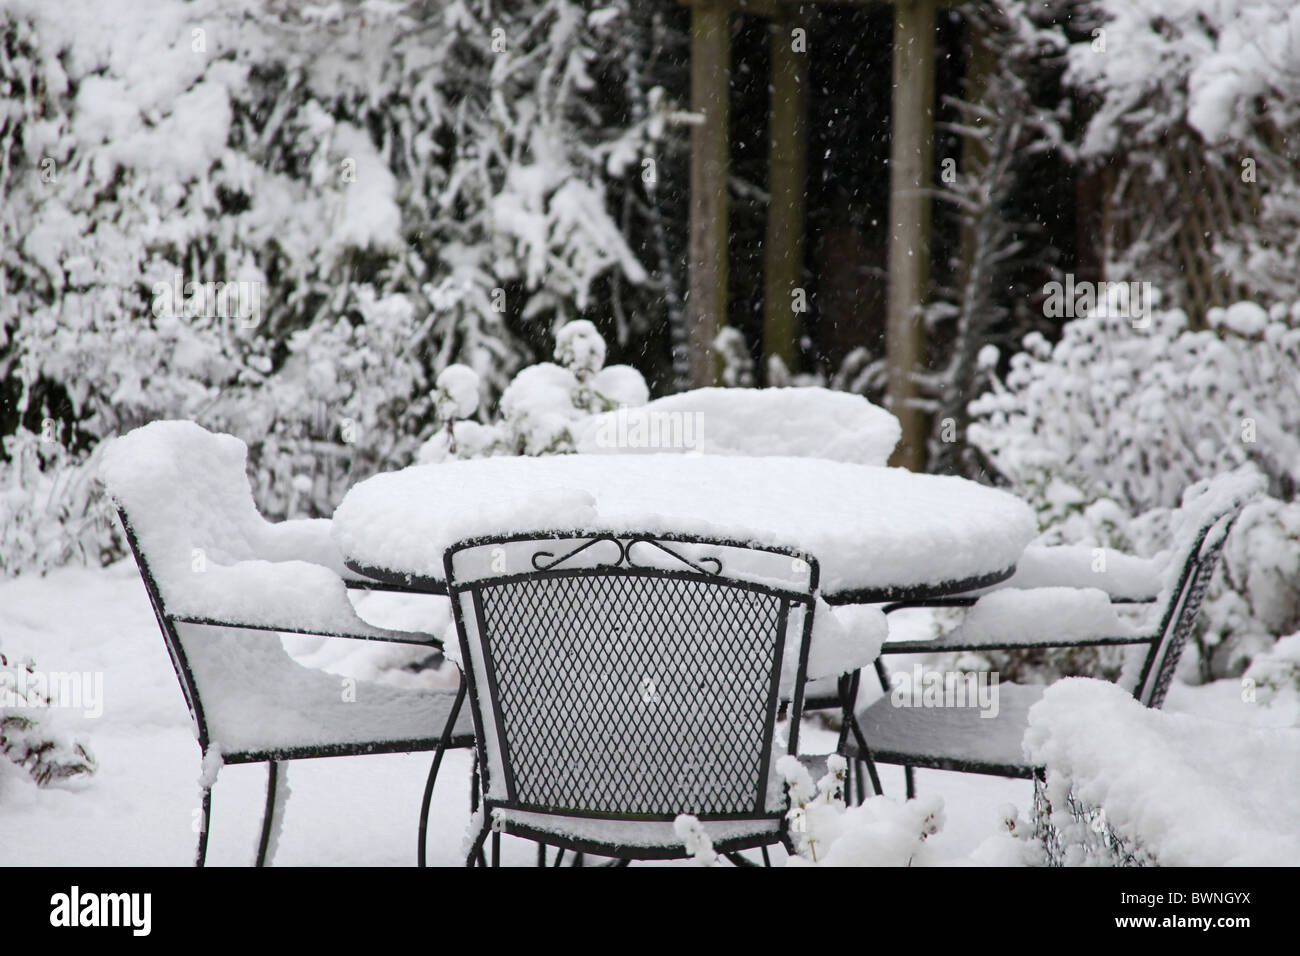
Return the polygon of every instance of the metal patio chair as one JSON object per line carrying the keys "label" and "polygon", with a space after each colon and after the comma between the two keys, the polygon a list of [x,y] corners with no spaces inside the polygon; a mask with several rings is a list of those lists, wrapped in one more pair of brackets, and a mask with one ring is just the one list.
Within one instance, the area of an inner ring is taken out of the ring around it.
{"label": "metal patio chair", "polygon": [[[459,692],[401,690],[383,685],[357,681],[352,701],[345,701],[340,678],[296,663],[273,631],[401,643],[441,650],[441,641],[429,634],[373,627],[345,607],[334,608],[325,620],[307,604],[328,608],[339,595],[294,587],[303,581],[332,583],[345,595],[337,575],[317,562],[328,541],[328,521],[268,523],[256,512],[244,466],[244,443],[186,422],[156,422],[116,440],[112,462],[103,475],[143,581],[194,724],[204,764],[196,866],[206,862],[213,786],[221,765],[267,762],[267,797],[255,864],[264,865],[270,847],[278,781],[286,761],[322,757],[420,751],[473,746],[470,721],[446,722]],[[204,575],[245,567],[260,579],[285,584],[284,599],[272,608],[240,607],[238,593],[184,594],[185,574]],[[272,552],[273,561],[258,557],[259,530],[278,531],[280,540],[259,550]],[[207,549],[215,562],[199,570],[189,565],[195,549]],[[172,506],[171,525],[157,523],[152,512]],[[293,560],[289,545],[305,542],[303,559]]]}
{"label": "metal patio chair", "polygon": [[[557,847],[556,866],[566,851],[629,860],[679,858],[689,855],[672,822],[682,813],[701,819],[716,848],[738,864],[748,863],[738,851],[759,847],[768,863],[767,847],[778,842],[790,850],[785,787],[773,768],[781,752],[796,754],[818,575],[817,561],[792,550],[676,535],[586,533],[577,531],[481,538],[453,545],[443,561],[459,638],[463,686],[468,688],[477,736],[482,803],[466,864],[478,862],[489,835],[496,865],[502,832],[536,841],[542,863],[548,846]],[[778,741],[778,702],[783,695],[791,699],[787,740]]]}
{"label": "metal patio chair", "polygon": [[[1020,749],[1029,710],[1043,694],[1045,686],[1002,683],[997,686],[999,711],[995,717],[984,717],[976,707],[896,707],[889,692],[858,713],[846,708],[838,752],[849,758],[865,762],[877,782],[875,763],[899,764],[907,768],[908,797],[914,795],[913,767],[1022,778],[1036,778],[1038,769],[1028,764]],[[1201,518],[1180,556],[1178,579],[1168,590],[1158,624],[1151,632],[1081,639],[1073,645],[1147,645],[1132,694],[1146,706],[1160,708],[1229,532],[1250,495],[1228,496]],[[994,648],[1063,646],[1050,635],[1050,622],[1044,622],[1044,637],[1032,642],[1000,643],[993,640],[975,644],[960,641],[911,642],[900,646],[899,652]]]}

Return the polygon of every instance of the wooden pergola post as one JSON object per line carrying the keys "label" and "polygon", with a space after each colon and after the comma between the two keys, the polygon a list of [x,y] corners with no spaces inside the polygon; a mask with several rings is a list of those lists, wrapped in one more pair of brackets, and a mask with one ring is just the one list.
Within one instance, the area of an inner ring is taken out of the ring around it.
{"label": "wooden pergola post", "polygon": [[729,8],[725,0],[697,0],[692,6],[691,85],[691,111],[701,117],[691,130],[691,183],[690,206],[688,329],[690,379],[695,388],[716,384],[719,370],[712,342],[725,322],[727,309],[728,189],[729,146],[728,140],[730,61]]}
{"label": "wooden pergola post", "polygon": [[886,339],[889,371],[888,388],[891,410],[902,424],[902,438],[891,463],[914,470],[923,470],[927,430],[924,413],[916,406],[919,391],[913,374],[924,362],[925,336],[923,312],[929,279],[931,183],[936,13],[936,0],[896,0],[894,7],[893,90],[891,121],[889,276]]}
{"label": "wooden pergola post", "polygon": [[799,313],[807,308],[805,300],[795,301],[795,290],[802,285],[805,240],[804,213],[806,178],[806,89],[807,67],[806,34],[796,49],[794,30],[802,23],[797,7],[782,7],[771,23],[771,88],[769,160],[769,201],[766,224],[763,352],[765,370],[772,359],[779,359],[788,370],[796,370],[800,326]]}
{"label": "wooden pergola post", "polygon": [[[969,20],[966,43],[967,57],[964,93],[965,100],[978,106],[997,108],[998,104],[989,102],[989,83],[998,67],[998,58],[982,18],[976,17]],[[988,164],[989,158],[984,140],[980,136],[967,134],[962,137],[959,176],[975,179],[979,177]],[[959,281],[963,288],[972,268],[975,243],[973,225],[967,217],[963,217],[960,236],[961,250],[961,266]],[[973,116],[962,120],[977,130],[983,126],[983,117]]]}

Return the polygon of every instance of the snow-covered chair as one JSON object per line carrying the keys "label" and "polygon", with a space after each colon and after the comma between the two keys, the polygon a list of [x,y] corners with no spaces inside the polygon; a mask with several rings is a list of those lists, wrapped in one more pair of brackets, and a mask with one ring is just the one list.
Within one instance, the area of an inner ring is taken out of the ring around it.
{"label": "snow-covered chair", "polygon": [[[1145,653],[1130,656],[1121,680],[1142,705],[1161,707],[1227,536],[1245,504],[1261,489],[1258,479],[1234,472],[1194,490],[1185,501],[1173,559],[1167,567],[1158,623],[1148,631],[1136,631],[1119,621],[1104,592],[1053,588],[994,592],[977,601],[963,625],[951,634],[933,641],[887,643],[886,649],[915,653],[952,650],[1035,647],[1125,645],[1146,649]],[[995,687],[997,708],[992,714],[966,700],[959,707],[944,699],[936,707],[911,699],[895,700],[896,686],[864,708],[845,715],[839,749],[843,755],[866,762],[878,787],[874,763],[900,764],[907,768],[908,796],[912,796],[912,767],[1029,778],[1037,771],[1020,749],[1030,707],[1042,697],[1045,686],[999,682]],[[913,687],[902,697],[921,697],[922,689]]]}
{"label": "snow-covered chair", "polygon": [[1054,683],[1031,710],[1024,745],[1031,762],[1046,769],[1034,801],[1035,831],[1045,847],[1049,865],[1296,866],[1300,861],[1300,726],[1249,727],[1186,713],[1162,713],[1143,707],[1119,687],[1097,680],[1074,678]]}
{"label": "snow-covered chair", "polygon": [[375,627],[358,616],[348,598],[341,557],[330,540],[328,520],[268,522],[256,511],[246,471],[247,446],[232,436],[212,433],[189,421],[157,421],[114,440],[106,450],[101,473],[138,566],[194,722],[203,762],[202,809],[196,864],[202,865],[206,856],[213,784],[223,764],[268,762],[267,801],[257,858],[260,866],[272,849],[277,808],[277,781],[284,761],[317,757],[435,750],[440,742],[459,747],[472,745],[472,728],[466,720],[451,727],[446,742],[439,735],[456,696],[453,691],[408,691],[369,682],[350,686],[339,677],[296,664],[273,631],[411,644],[440,650],[442,642],[433,635]]}
{"label": "snow-covered chair", "polygon": [[[789,844],[785,784],[775,765],[782,751],[798,756],[799,718],[815,615],[818,568],[815,559],[789,550],[671,535],[558,532],[476,539],[449,547],[444,562],[460,644],[459,663],[470,695],[477,734],[483,808],[475,818],[467,864],[473,866],[490,834],[495,864],[503,832],[547,846],[627,860],[684,857],[690,852],[673,824],[681,813],[697,816],[718,850],[740,863],[739,850]],[[783,689],[791,699],[789,734],[783,745],[777,735],[778,705]]]}
{"label": "snow-covered chair", "polygon": [[713,455],[778,456],[819,458],[868,465],[885,466],[902,434],[897,417],[856,394],[816,387],[787,387],[783,388],[700,388],[660,398],[638,407],[621,408],[595,416],[581,423],[575,435],[577,452],[591,454],[694,452]]}

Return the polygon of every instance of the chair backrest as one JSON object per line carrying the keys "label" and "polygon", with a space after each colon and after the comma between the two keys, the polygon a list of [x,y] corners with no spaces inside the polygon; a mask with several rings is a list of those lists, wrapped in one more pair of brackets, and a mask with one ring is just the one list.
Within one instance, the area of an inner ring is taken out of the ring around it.
{"label": "chair backrest", "polygon": [[206,753],[210,740],[209,729],[196,678],[182,640],[177,629],[177,624],[167,612],[151,566],[142,549],[137,535],[125,511],[119,508],[118,515],[129,547],[135,560],[179,682],[188,708],[194,723],[199,746]]}
{"label": "chair backrest", "polygon": [[209,560],[231,563],[256,557],[269,524],[257,510],[246,470],[247,445],[235,436],[211,432],[190,421],[154,421],[113,440],[106,451],[100,473],[115,504],[129,516],[138,539],[162,579],[189,576],[194,549],[201,549]]}
{"label": "chair backrest", "polygon": [[791,550],[685,536],[559,532],[477,539],[453,545],[445,554],[445,567],[476,724],[486,807],[620,819],[666,820],[687,812],[704,819],[782,818],[785,794],[772,769],[782,668],[796,669],[787,752],[795,753],[818,573],[815,559]]}
{"label": "chair backrest", "polygon": [[1231,500],[1220,509],[1203,519],[1186,550],[1174,559],[1182,561],[1176,582],[1170,590],[1168,599],[1138,679],[1133,695],[1145,705],[1156,709],[1162,706],[1177,665],[1197,618],[1207,589],[1229,533],[1246,501],[1240,498]]}
{"label": "chair backrest", "polygon": [[113,440],[106,450],[100,474],[117,509],[124,534],[138,568],[194,723],[200,747],[206,752],[211,733],[199,686],[203,681],[187,651],[182,629],[190,628],[175,617],[173,600],[195,581],[195,560],[236,561],[254,556],[256,542],[267,524],[256,508],[246,470],[247,447],[239,438],[209,431],[190,421],[155,421]]}

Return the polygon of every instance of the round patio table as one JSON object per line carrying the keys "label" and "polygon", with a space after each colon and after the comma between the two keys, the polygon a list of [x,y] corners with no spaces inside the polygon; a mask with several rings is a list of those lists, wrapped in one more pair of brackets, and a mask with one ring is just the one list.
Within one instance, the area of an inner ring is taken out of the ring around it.
{"label": "round patio table", "polygon": [[905,470],[807,458],[657,454],[487,458],[417,466],[375,476],[352,487],[334,514],[332,534],[350,569],[388,584],[445,594],[443,553],[454,542],[493,535],[550,531],[677,533],[792,547],[816,556],[821,568],[821,595],[830,604],[871,603],[924,599],[988,586],[1010,576],[1023,549],[1037,531],[1030,507],[1010,494],[955,477],[916,474]]}

